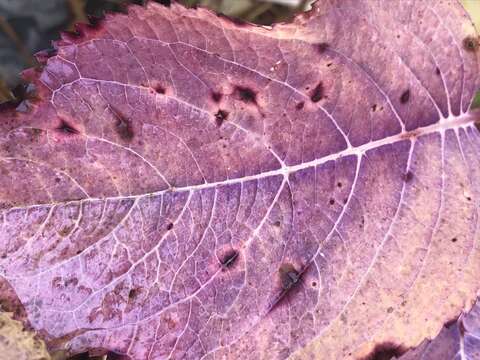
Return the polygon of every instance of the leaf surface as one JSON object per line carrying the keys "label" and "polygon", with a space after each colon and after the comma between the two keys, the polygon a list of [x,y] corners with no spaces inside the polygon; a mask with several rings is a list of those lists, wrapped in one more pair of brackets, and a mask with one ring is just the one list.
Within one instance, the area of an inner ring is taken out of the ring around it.
{"label": "leaf surface", "polygon": [[236,23],[203,9],[189,10],[173,3],[169,8],[152,3],[145,7],[130,6],[127,14],[108,15],[97,27],[79,26],[77,34],[63,34],[54,53],[39,53],[43,68],[24,73],[36,89],[17,109],[3,108],[0,124],[1,221],[0,236],[0,301],[42,334],[51,349],[67,349],[72,353],[101,348],[138,359],[189,358],[250,358],[254,359],[313,358],[325,359],[360,358],[387,344],[400,352],[436,335],[444,323],[471,307],[479,289],[480,260],[478,224],[480,180],[478,113],[468,111],[479,82],[479,47],[477,33],[462,7],[454,1],[334,1],[316,2],[312,11],[298,16],[293,22],[268,28]]}

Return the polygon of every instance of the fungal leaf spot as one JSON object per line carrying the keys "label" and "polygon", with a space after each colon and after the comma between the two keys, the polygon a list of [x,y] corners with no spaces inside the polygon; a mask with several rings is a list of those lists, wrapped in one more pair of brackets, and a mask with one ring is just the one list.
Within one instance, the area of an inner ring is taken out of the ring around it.
{"label": "fungal leaf spot", "polygon": [[65,135],[78,135],[80,132],[65,120],[61,118],[59,126],[55,129],[59,132]]}
{"label": "fungal leaf spot", "polygon": [[401,104],[405,104],[409,101],[410,97],[410,90],[408,89],[406,90],[401,94],[400,99]]}
{"label": "fungal leaf spot", "polygon": [[317,51],[321,54],[322,54],[329,48],[329,44],[325,42],[324,42],[317,44],[316,49],[317,47]]}
{"label": "fungal leaf spot", "polygon": [[223,269],[231,268],[236,262],[239,255],[239,252],[235,250],[231,250],[227,252],[226,252],[222,258],[220,260],[221,265]]}
{"label": "fungal leaf spot", "polygon": [[220,127],[227,118],[229,113],[224,110],[219,110],[215,115],[215,120],[217,127]]}
{"label": "fungal leaf spot", "polygon": [[114,128],[116,132],[122,140],[129,141],[133,140],[134,134],[133,129],[130,120],[125,117],[119,113],[119,112],[112,109],[112,111],[116,119],[114,124]]}
{"label": "fungal leaf spot", "polygon": [[279,277],[281,286],[284,291],[287,292],[296,286],[299,282],[301,278],[301,274],[296,270],[292,264],[287,263],[280,265],[279,272]]}
{"label": "fungal leaf spot", "polygon": [[252,103],[256,104],[257,99],[256,101],[257,94],[251,89],[247,87],[240,86],[236,86],[235,88],[235,92],[239,99],[244,102],[247,103]]}
{"label": "fungal leaf spot", "polygon": [[323,84],[324,83],[320,82],[318,84],[313,90],[310,97],[311,101],[315,103],[320,101],[324,96],[324,89]]}
{"label": "fungal leaf spot", "polygon": [[218,92],[212,92],[211,95],[212,99],[215,103],[219,103],[221,100],[223,96],[222,93]]}
{"label": "fungal leaf spot", "polygon": [[463,41],[463,47],[466,51],[471,52],[476,52],[478,49],[480,45],[480,43],[479,39],[471,36],[467,36]]}

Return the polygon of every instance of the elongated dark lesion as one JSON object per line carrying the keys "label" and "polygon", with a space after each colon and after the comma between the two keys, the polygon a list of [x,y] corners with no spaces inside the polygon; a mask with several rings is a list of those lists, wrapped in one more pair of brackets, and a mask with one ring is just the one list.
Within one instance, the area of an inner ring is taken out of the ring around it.
{"label": "elongated dark lesion", "polygon": [[267,312],[271,312],[276,308],[283,305],[290,298],[295,295],[295,294],[299,289],[301,287],[303,274],[308,270],[308,266],[298,269],[294,265],[290,263],[282,263],[278,270],[278,282],[277,295],[275,296],[273,301],[267,310]]}
{"label": "elongated dark lesion", "polygon": [[65,135],[77,135],[81,132],[78,130],[71,124],[66,120],[64,119],[60,119],[60,123],[56,128],[57,131]]}
{"label": "elongated dark lesion", "polygon": [[220,262],[221,265],[223,269],[228,269],[234,266],[239,256],[239,252],[233,249],[228,251],[221,257]]}

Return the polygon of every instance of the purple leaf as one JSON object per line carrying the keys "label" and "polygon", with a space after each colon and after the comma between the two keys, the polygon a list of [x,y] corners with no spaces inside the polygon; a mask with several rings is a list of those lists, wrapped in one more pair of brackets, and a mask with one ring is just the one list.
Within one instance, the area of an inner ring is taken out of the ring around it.
{"label": "purple leaf", "polygon": [[24,73],[36,89],[16,108],[3,106],[0,124],[1,185],[0,272],[1,306],[42,335],[51,350],[112,352],[135,359],[208,359],[359,358],[387,354],[396,356],[438,334],[443,324],[471,306],[479,290],[480,258],[478,219],[480,192],[480,135],[475,125],[480,113],[467,110],[480,83],[478,37],[465,11],[455,2],[423,1],[317,1],[312,11],[298,16],[293,22],[268,28],[235,23],[204,9],[188,10],[173,3],[169,8],[152,3],[146,7],[130,6],[127,14],[108,15],[97,27],[80,26],[76,35],[63,34],[53,53],[38,55],[44,67]]}

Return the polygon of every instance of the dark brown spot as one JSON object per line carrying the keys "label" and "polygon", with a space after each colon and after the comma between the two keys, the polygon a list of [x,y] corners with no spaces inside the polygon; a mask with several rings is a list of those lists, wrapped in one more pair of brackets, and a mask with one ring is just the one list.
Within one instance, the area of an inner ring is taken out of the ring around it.
{"label": "dark brown spot", "polygon": [[330,62],[326,64],[327,67],[331,67],[333,64],[334,63]]}
{"label": "dark brown spot", "polygon": [[281,222],[279,221],[275,221],[273,225],[276,227],[280,227],[281,226]]}
{"label": "dark brown spot", "polygon": [[215,115],[215,120],[217,127],[218,127],[222,126],[223,122],[228,118],[228,112],[224,110],[219,110]]}
{"label": "dark brown spot", "polygon": [[174,226],[174,224],[170,222],[167,226],[166,228],[168,232],[169,231],[172,230]]}
{"label": "dark brown spot", "polygon": [[435,75],[440,75],[441,73],[440,69],[438,68],[440,67],[436,67],[435,73],[437,74]]}
{"label": "dark brown spot", "polygon": [[223,94],[219,92],[212,92],[211,95],[213,101],[217,103],[219,103],[221,100],[223,96]]}
{"label": "dark brown spot", "polygon": [[413,180],[414,176],[413,172],[411,171],[407,171],[404,175],[404,181],[407,183],[411,182]]}
{"label": "dark brown spot", "polygon": [[332,197],[329,201],[330,206],[331,205],[334,205],[335,203],[335,201]]}
{"label": "dark brown spot", "polygon": [[312,287],[316,287],[317,286],[317,282],[314,281],[311,283]]}
{"label": "dark brown spot", "polygon": [[337,185],[338,188],[340,188],[344,185],[340,182],[338,182]]}
{"label": "dark brown spot", "polygon": [[235,88],[235,92],[241,101],[245,102],[246,103],[255,103],[256,105],[256,93],[251,89],[247,87],[240,86],[236,86]]}
{"label": "dark brown spot", "polygon": [[134,135],[133,129],[130,120],[125,117],[117,111],[112,109],[112,111],[116,119],[114,126],[115,130],[121,139],[125,140],[126,141],[130,141],[133,139]]}
{"label": "dark brown spot", "polygon": [[324,96],[324,90],[322,82],[319,82],[318,84],[313,90],[310,97],[311,101],[315,103],[321,100]]}
{"label": "dark brown spot", "polygon": [[225,254],[220,260],[220,262],[223,268],[225,269],[230,268],[235,264],[237,259],[239,255],[238,251],[234,250],[229,250],[229,251],[225,253]]}
{"label": "dark brown spot", "polygon": [[455,237],[451,239],[451,242],[454,243],[458,241],[459,240]]}
{"label": "dark brown spot", "polygon": [[479,39],[471,36],[467,36],[469,37],[464,38],[463,42],[463,46],[465,50],[471,52],[475,52],[478,50],[479,46]]}
{"label": "dark brown spot", "polygon": [[372,110],[374,113],[377,109],[377,104],[374,104],[374,106],[373,104],[371,108]]}
{"label": "dark brown spot", "polygon": [[64,119],[60,119],[60,125],[55,129],[59,132],[65,135],[78,135],[79,133],[80,132],[65,120]]}
{"label": "dark brown spot", "polygon": [[301,274],[295,269],[293,265],[288,263],[285,263],[280,266],[279,271],[279,276],[281,287],[285,292],[287,292],[294,288],[301,280]]}
{"label": "dark brown spot", "polygon": [[408,102],[410,98],[410,90],[408,89],[406,90],[401,94],[400,101],[403,105],[404,104]]}
{"label": "dark brown spot", "polygon": [[138,290],[134,288],[132,290],[131,288],[128,294],[128,298],[131,300],[135,299],[138,294]]}
{"label": "dark brown spot", "polygon": [[389,360],[400,357],[402,355],[408,350],[403,347],[390,342],[387,342],[382,344],[377,345],[370,354],[366,357],[360,360]]}
{"label": "dark brown spot", "polygon": [[316,49],[317,47],[317,51],[321,54],[325,52],[329,47],[329,44],[325,42],[324,42],[317,44]]}
{"label": "dark brown spot", "polygon": [[304,107],[304,103],[303,101],[296,104],[296,109],[299,110],[303,109]]}
{"label": "dark brown spot", "polygon": [[164,94],[166,93],[166,89],[162,86],[158,84],[153,87],[153,89],[154,89],[156,93],[160,94]]}
{"label": "dark brown spot", "polygon": [[387,309],[387,313],[392,313],[394,310],[394,308],[392,307],[388,307]]}

